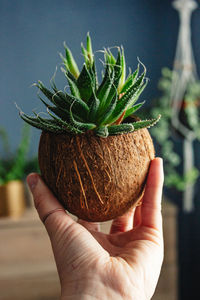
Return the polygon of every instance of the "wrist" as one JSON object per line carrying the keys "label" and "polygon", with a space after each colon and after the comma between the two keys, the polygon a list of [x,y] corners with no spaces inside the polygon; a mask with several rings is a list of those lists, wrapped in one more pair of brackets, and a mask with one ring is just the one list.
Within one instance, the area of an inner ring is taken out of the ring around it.
{"label": "wrist", "polygon": [[[90,278],[88,278],[88,276],[83,279],[78,279],[69,281],[66,283],[61,283],[61,300],[101,300],[102,298],[103,293],[102,289],[103,285],[101,283],[99,278],[95,278],[98,277],[94,275]],[[104,294],[105,292],[105,286],[104,288]],[[105,300],[108,298],[104,298]]]}
{"label": "wrist", "polygon": [[139,291],[133,287],[132,287],[130,292],[126,291],[120,292],[116,290],[115,290],[108,285],[99,281],[95,281],[91,280],[93,281],[88,281],[72,283],[71,286],[66,287],[66,286],[62,289],[61,294],[61,298],[60,300],[93,300],[127,300],[147,300],[147,299],[143,293],[141,296],[141,291]]}

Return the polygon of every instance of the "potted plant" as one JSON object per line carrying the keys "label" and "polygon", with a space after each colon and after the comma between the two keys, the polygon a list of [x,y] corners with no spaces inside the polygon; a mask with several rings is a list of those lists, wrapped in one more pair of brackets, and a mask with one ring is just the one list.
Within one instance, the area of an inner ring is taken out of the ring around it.
{"label": "potted plant", "polygon": [[[145,66],[139,61],[137,69],[126,77],[126,65],[123,47],[116,47],[117,54],[115,58],[110,49],[104,49],[104,70],[101,83],[98,83],[97,74],[90,36],[87,34],[87,47],[81,46],[84,59],[82,70],[80,71],[69,48],[65,45],[65,58],[61,55],[64,65],[63,71],[66,77],[69,87],[69,91],[57,89],[55,82],[51,82],[52,90],[47,89],[40,80],[36,86],[50,102],[39,97],[47,109],[48,118],[44,118],[41,114],[34,113],[34,118],[20,111],[20,115],[22,119],[33,126],[42,130],[39,148],[39,163],[42,176],[46,183],[62,203],[66,209],[80,218],[91,221],[103,221],[111,219],[123,214],[132,206],[138,204],[143,193],[150,162],[154,157],[154,148],[152,140],[146,128],[154,125],[159,120],[160,115],[151,120],[141,120],[133,115],[145,102],[135,104],[147,84]],[[144,69],[140,75],[140,68]]]}
{"label": "potted plant", "polygon": [[[195,184],[199,176],[199,170],[195,166],[186,173],[184,175],[181,167],[183,163],[179,143],[182,143],[182,138],[181,133],[173,129],[172,122],[173,117],[171,103],[171,94],[172,78],[176,76],[175,72],[167,68],[162,68],[162,76],[159,81],[158,86],[162,93],[160,97],[154,101],[151,109],[152,117],[157,115],[158,111],[162,114],[162,118],[157,127],[152,128],[151,132],[157,142],[161,155],[164,159],[165,177],[165,186],[176,190],[182,192],[188,184]],[[181,101],[180,117],[182,121],[188,128],[194,132],[196,139],[200,141],[200,126],[199,117],[200,95],[200,82],[196,80],[188,84],[182,103]]]}
{"label": "potted plant", "polygon": [[24,211],[26,205],[24,184],[23,180],[30,170],[37,170],[36,160],[32,158],[28,160],[27,156],[29,148],[30,136],[30,126],[27,125],[23,128],[21,141],[15,153],[11,153],[7,135],[5,130],[2,128],[0,128],[0,136],[2,143],[2,152],[3,154],[0,160],[0,216],[6,216],[19,217]]}

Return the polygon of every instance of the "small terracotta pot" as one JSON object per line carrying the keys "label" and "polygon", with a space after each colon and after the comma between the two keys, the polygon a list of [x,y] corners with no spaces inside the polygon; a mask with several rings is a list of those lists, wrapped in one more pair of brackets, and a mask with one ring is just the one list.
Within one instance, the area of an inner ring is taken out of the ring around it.
{"label": "small terracotta pot", "polygon": [[13,180],[4,185],[0,186],[0,216],[9,216],[15,218],[19,218],[23,213],[25,209],[25,200],[24,185],[22,181],[18,180]]}

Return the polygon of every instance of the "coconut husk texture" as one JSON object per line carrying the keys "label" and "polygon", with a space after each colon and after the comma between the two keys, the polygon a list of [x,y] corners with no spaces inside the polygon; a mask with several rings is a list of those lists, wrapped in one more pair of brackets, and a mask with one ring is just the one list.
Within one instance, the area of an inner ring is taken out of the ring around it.
{"label": "coconut husk texture", "polygon": [[91,131],[78,135],[57,134],[43,131],[41,135],[39,147],[39,163],[42,177],[48,186],[62,204],[66,210],[80,218],[88,221],[99,222],[110,220],[122,215],[132,207],[137,205],[142,196],[151,160],[155,157],[153,142],[147,129],[141,129],[131,133],[112,136],[105,138],[98,137]]}

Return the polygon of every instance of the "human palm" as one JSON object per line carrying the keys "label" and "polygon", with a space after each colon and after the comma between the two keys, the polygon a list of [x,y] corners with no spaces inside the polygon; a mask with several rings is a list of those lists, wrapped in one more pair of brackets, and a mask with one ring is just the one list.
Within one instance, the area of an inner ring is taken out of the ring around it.
{"label": "human palm", "polygon": [[162,219],[161,214],[161,199],[163,179],[162,163],[160,159],[154,159],[151,164],[144,195],[141,206],[139,206],[113,221],[110,230],[109,234],[101,233],[99,224],[95,223],[91,223],[81,220],[75,221],[68,215],[65,212],[60,204],[50,192],[41,180],[37,177],[37,183],[31,185],[31,180],[36,178],[36,174],[32,174],[28,178],[33,194],[37,210],[41,219],[45,221],[45,225],[51,240],[53,250],[61,283],[61,299],[135,299],[145,300],[151,298],[154,292],[158,279],[162,263],[163,257]]}

